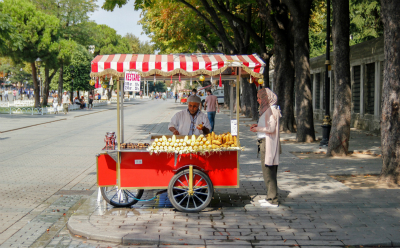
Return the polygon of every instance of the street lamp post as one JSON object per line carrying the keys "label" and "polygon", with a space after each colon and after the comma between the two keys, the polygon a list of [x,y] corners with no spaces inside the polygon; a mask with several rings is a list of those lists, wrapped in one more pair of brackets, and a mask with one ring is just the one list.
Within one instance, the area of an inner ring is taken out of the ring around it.
{"label": "street lamp post", "polygon": [[75,66],[71,65],[69,67],[72,79],[71,94],[71,99],[73,99],[74,82],[74,67]]}
{"label": "street lamp post", "polygon": [[331,128],[331,124],[329,100],[330,93],[329,82],[329,77],[328,75],[330,63],[330,0],[328,0],[327,3],[327,16],[326,37],[326,51],[325,72],[325,115],[323,121],[322,128],[322,132],[323,136],[321,142],[320,141],[320,146],[327,146],[329,143],[329,137]]}
{"label": "street lamp post", "polygon": [[35,64],[36,63],[38,69],[37,69],[38,71],[37,76],[38,74],[39,86],[39,101],[40,103],[40,98],[42,95],[42,87],[40,77],[40,68],[42,61],[39,57],[35,60]]}

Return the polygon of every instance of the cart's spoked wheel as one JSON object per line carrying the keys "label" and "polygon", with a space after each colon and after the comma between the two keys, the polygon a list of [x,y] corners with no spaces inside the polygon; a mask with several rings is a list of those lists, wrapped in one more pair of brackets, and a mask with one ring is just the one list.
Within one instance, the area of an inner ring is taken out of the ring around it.
{"label": "cart's spoked wheel", "polygon": [[[213,187],[212,183],[210,179],[205,173],[200,171],[196,169],[193,169],[192,182],[190,182],[190,170],[187,169],[180,172],[174,176],[171,180],[169,184],[168,191],[168,196],[170,201],[175,208],[180,211],[185,212],[198,212],[202,210],[209,205],[212,198],[213,191]],[[190,190],[190,183],[192,184],[192,190]]]}
{"label": "cart's spoked wheel", "polygon": [[140,199],[142,196],[144,191],[143,189],[133,190],[124,189],[120,189],[119,190],[117,186],[112,186],[108,187],[102,187],[101,189],[101,193],[104,199],[110,204],[116,207],[128,207],[137,203],[139,201],[134,199]]}

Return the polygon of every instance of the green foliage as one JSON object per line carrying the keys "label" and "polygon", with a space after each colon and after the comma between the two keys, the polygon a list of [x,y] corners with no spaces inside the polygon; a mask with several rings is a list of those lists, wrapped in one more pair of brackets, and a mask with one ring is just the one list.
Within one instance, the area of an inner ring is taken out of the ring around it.
{"label": "green foliage", "polygon": [[350,33],[354,39],[350,40],[350,45],[357,44],[371,39],[379,37],[383,35],[383,25],[381,21],[380,14],[380,0],[350,0]]}
{"label": "green foliage", "polygon": [[[149,82],[149,92],[165,92],[167,91],[167,87],[165,83],[163,82],[156,81],[154,85],[154,82],[150,81]],[[146,91],[147,93],[147,89],[146,87]]]}
{"label": "green foliage", "polygon": [[1,58],[0,61],[0,71],[3,72],[12,83],[17,83],[19,82],[24,83],[28,80],[28,84],[32,84],[32,79],[31,72],[26,65],[26,64],[22,63],[16,64],[10,59],[6,58]]}
{"label": "green foliage", "polygon": [[80,44],[85,46],[92,45],[94,41],[92,38],[94,31],[92,28],[93,24],[89,19],[89,13],[94,12],[97,8],[96,2],[92,0],[33,0],[36,6],[43,12],[47,14],[52,15],[56,17],[60,20],[60,34],[61,38],[68,40],[72,40]]}
{"label": "green foliage", "polygon": [[129,40],[127,38],[123,38],[122,36],[117,34],[115,30],[111,28],[106,25],[97,25],[95,28],[96,31],[94,35],[95,45],[95,55],[104,54],[114,54],[118,53],[122,54],[127,53],[132,53],[132,51]]}
{"label": "green foliage", "polygon": [[6,50],[1,54],[8,56],[16,62],[26,61],[27,62],[34,62],[37,57],[45,57],[51,45],[57,38],[57,34],[59,26],[59,21],[55,16],[47,15],[37,10],[35,6],[27,0],[4,0],[1,6],[1,13],[9,15],[12,19],[11,25],[15,26],[15,33],[21,36],[22,40],[22,49],[17,49],[10,39],[5,42]]}
{"label": "green foliage", "polygon": [[70,65],[64,68],[64,89],[69,91],[74,90],[74,91],[79,90],[89,90],[93,88],[89,85],[91,65],[92,56],[84,46],[78,45],[74,51],[73,51]]}
{"label": "green foliage", "polygon": [[[13,45],[14,49],[22,49],[22,37],[17,33],[16,32],[16,28],[11,24],[12,22],[12,18],[8,15],[0,12],[0,53],[4,52],[7,48],[6,44],[6,41],[10,41]],[[1,9],[1,4],[0,7]]]}
{"label": "green foliage", "polygon": [[132,52],[132,53],[137,54],[153,54],[154,52],[154,48],[152,44],[146,41],[147,42],[141,42],[139,38],[139,37],[136,36],[130,33],[129,33],[124,36],[124,39],[127,39]]}
{"label": "green foliage", "polygon": [[[350,41],[350,45],[354,45],[383,35],[383,25],[380,18],[380,0],[350,0],[349,11],[350,9],[350,33],[352,38]],[[320,56],[326,52],[325,42],[326,38],[326,0],[316,0],[313,6],[312,13],[310,17],[310,31],[309,35],[310,39],[310,57]],[[331,16],[331,26],[332,24],[332,14]]]}

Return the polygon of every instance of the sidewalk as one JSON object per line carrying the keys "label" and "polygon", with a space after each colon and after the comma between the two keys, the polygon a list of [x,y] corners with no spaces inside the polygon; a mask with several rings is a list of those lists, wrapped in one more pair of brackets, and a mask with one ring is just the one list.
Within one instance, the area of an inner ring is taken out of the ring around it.
{"label": "sidewalk", "polygon": [[[71,233],[92,239],[106,241],[126,245],[151,245],[151,247],[173,245],[192,245],[196,247],[324,247],[340,247],[348,245],[400,246],[400,189],[352,189],[334,179],[329,175],[356,175],[379,174],[382,164],[381,158],[377,156],[357,158],[319,158],[311,157],[306,159],[295,156],[290,152],[311,153],[325,151],[326,147],[320,149],[319,142],[309,144],[291,142],[295,134],[281,134],[283,152],[278,172],[278,182],[281,205],[277,208],[269,208],[261,207],[257,200],[264,198],[266,193],[260,166],[260,161],[257,157],[256,135],[248,130],[252,121],[240,122],[241,145],[247,148],[240,154],[240,189],[215,189],[215,194],[210,206],[200,213],[188,214],[175,211],[169,202],[165,193],[151,202],[141,202],[128,209],[114,208],[104,202],[96,202],[97,193],[93,194],[76,212],[68,221],[68,227]],[[356,129],[351,131],[350,150],[379,152],[380,138]],[[216,134],[230,130],[230,121],[228,115],[220,113],[216,118]],[[150,199],[158,191],[146,189],[142,199]],[[321,135],[321,129],[316,125],[317,137]]]}

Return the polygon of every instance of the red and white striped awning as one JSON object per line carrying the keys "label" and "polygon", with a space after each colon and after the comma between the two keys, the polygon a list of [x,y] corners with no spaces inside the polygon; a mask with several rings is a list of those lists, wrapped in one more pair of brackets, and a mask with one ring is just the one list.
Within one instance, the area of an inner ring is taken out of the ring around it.
{"label": "red and white striped awning", "polygon": [[160,55],[138,54],[116,54],[112,55],[97,55],[91,63],[91,77],[102,76],[108,74],[123,77],[126,71],[137,71],[143,76],[157,75],[168,76],[179,74],[189,76],[193,76],[202,74],[206,74],[211,76],[218,75],[230,67],[240,67],[245,71],[255,77],[261,78],[264,70],[265,64],[258,55],[233,55],[211,54],[182,54]]}

